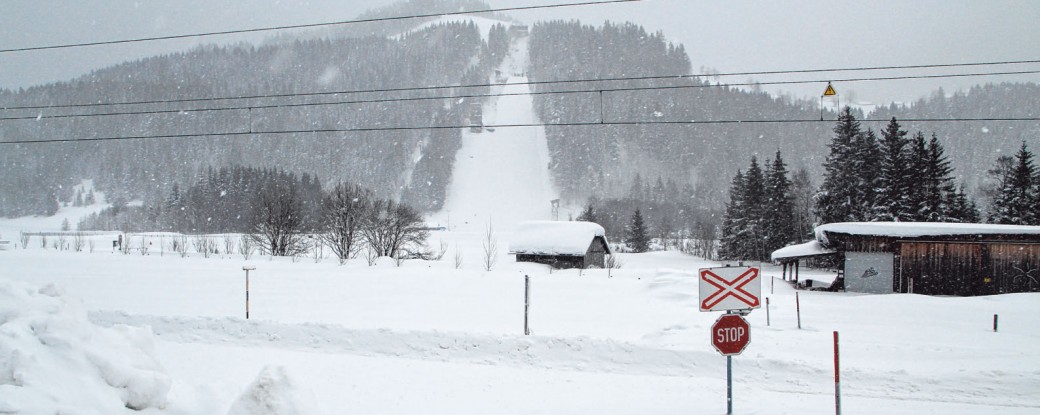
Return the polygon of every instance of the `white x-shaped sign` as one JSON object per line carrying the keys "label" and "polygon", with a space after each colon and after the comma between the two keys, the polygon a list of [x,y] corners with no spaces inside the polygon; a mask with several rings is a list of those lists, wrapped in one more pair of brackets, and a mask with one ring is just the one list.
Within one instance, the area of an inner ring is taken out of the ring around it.
{"label": "white x-shaped sign", "polygon": [[700,270],[700,311],[730,310],[756,308],[760,307],[761,286],[759,269],[754,267],[724,267],[720,268],[709,268]]}

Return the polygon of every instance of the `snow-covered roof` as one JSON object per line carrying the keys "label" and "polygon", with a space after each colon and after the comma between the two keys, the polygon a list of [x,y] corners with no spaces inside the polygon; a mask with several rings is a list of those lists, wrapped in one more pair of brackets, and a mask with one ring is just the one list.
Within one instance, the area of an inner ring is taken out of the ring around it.
{"label": "snow-covered roof", "polygon": [[968,223],[939,223],[917,222],[842,222],[822,225],[815,228],[817,240],[826,243],[827,239],[825,233],[829,232],[856,235],[863,235],[901,237],[916,237],[954,235],[1004,235],[1017,234],[1040,235],[1040,226],[1005,225]]}
{"label": "snow-covered roof", "polygon": [[835,250],[824,248],[817,239],[805,243],[788,246],[774,251],[771,255],[771,259],[774,261],[787,258],[791,258],[830,254],[836,252]]}
{"label": "snow-covered roof", "polygon": [[604,228],[600,225],[592,222],[570,221],[527,221],[519,223],[510,244],[509,254],[569,255],[585,255],[591,243],[595,237],[602,237],[606,241]]}

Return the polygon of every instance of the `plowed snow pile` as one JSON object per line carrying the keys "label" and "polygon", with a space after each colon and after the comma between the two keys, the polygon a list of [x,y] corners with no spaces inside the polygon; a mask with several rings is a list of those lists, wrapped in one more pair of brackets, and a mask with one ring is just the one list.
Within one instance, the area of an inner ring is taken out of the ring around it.
{"label": "plowed snow pile", "polygon": [[37,290],[21,284],[0,282],[0,413],[52,414],[63,413],[86,413],[110,414],[165,406],[172,381],[155,358],[151,329],[117,325],[107,328],[99,327],[88,321],[86,313],[79,304],[66,298],[55,286],[49,285]]}

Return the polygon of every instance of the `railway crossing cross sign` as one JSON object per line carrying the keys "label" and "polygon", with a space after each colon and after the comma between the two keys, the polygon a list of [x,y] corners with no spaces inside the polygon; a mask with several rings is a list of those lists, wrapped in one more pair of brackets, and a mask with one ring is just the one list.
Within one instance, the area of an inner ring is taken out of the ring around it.
{"label": "railway crossing cross sign", "polygon": [[722,311],[755,309],[761,307],[761,285],[759,268],[753,267],[717,267],[700,269],[699,296],[699,307],[701,312],[712,311]]}

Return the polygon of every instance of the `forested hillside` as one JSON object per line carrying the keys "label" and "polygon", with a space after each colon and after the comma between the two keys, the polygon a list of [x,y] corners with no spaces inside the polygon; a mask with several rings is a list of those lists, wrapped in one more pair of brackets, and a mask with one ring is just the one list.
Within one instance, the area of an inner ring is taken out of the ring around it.
{"label": "forested hillside", "polygon": [[[608,123],[629,123],[633,125],[548,127],[547,131],[555,176],[566,197],[580,202],[588,195],[622,196],[629,190],[638,174],[645,180],[672,179],[681,187],[686,184],[713,189],[723,189],[731,176],[750,154],[772,154],[778,148],[799,150],[788,152],[790,165],[815,169],[831,128],[825,124],[674,124],[687,121],[767,120],[772,119],[811,119],[819,117],[819,109],[811,101],[787,102],[765,94],[714,86],[695,78],[556,84],[541,87],[540,91],[606,90],[606,92],[536,95],[536,104],[544,123],[598,123],[600,119]],[[669,44],[662,33],[648,33],[641,27],[630,24],[609,24],[596,28],[576,22],[552,21],[535,25],[531,38],[532,77],[537,81],[668,76],[691,74],[691,63],[685,51],[688,46]],[[722,198],[710,196],[713,192],[701,192],[708,197],[697,203],[722,207]],[[616,91],[610,89],[654,88],[660,89]]]}
{"label": "forested hillside", "polygon": [[[459,124],[465,102],[453,100],[386,101],[393,98],[416,96],[416,91],[340,94],[331,92],[437,85],[482,84],[506,51],[490,51],[474,23],[441,24],[393,38],[382,37],[300,40],[256,48],[247,45],[200,48],[187,52],[126,63],[67,82],[19,91],[0,91],[0,106],[23,109],[5,111],[0,133],[4,141],[45,140],[85,140],[47,144],[6,145],[0,156],[0,216],[53,213],[58,201],[71,200],[71,184],[88,177],[115,199],[156,199],[167,196],[175,184],[188,185],[199,179],[207,168],[236,165],[282,168],[297,174],[308,173],[328,182],[343,180],[369,187],[382,196],[399,198],[425,210],[436,210],[442,201],[461,134],[458,130],[410,129],[366,132],[345,132],[336,130]],[[141,137],[145,138],[94,141],[90,138]],[[143,104],[94,105],[90,103],[148,102]],[[315,103],[377,101],[328,105],[310,105]],[[101,116],[69,117],[78,114],[121,114]],[[460,91],[446,89],[432,93],[446,95]],[[241,99],[200,99],[214,97],[253,97]],[[504,25],[492,32],[504,37]],[[56,108],[70,103],[81,106]],[[481,93],[473,88],[461,92]]]}

